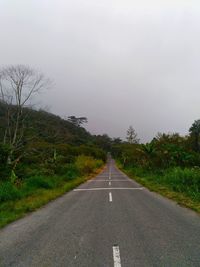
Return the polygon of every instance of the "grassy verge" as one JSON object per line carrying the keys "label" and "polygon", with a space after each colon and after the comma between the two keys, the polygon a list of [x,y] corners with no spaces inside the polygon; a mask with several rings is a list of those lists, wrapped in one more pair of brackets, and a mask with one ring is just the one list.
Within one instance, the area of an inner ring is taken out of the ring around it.
{"label": "grassy verge", "polygon": [[[46,177],[38,179],[29,180],[28,183],[21,187],[21,198],[15,199],[0,202],[0,228],[1,228],[9,223],[18,219],[24,216],[28,213],[34,211],[50,201],[53,200],[67,192],[73,189],[82,183],[93,177],[95,175],[102,171],[103,167],[102,167],[93,171],[88,175],[83,176],[75,178],[71,180],[67,180],[65,176],[59,177]],[[36,188],[36,181],[40,181],[40,185],[37,184],[38,188],[34,189],[34,187]],[[29,189],[32,188],[29,193]]]}
{"label": "grassy verge", "polygon": [[[142,185],[146,187],[152,191],[156,192],[166,197],[175,201],[180,205],[190,208],[199,213],[200,213],[200,203],[199,180],[200,182],[199,175],[199,169],[198,173],[194,170],[180,170],[176,168],[172,170],[167,170],[166,173],[156,173],[158,174],[147,172],[137,168],[123,168],[119,162],[118,167],[130,177]],[[186,179],[189,179],[190,184],[186,185]],[[198,184],[195,187],[195,182]],[[195,180],[193,183],[190,181]]]}

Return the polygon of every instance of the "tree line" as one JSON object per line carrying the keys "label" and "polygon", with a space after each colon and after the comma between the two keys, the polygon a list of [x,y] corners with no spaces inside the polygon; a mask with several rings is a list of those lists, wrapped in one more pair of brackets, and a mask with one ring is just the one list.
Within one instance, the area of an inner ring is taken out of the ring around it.
{"label": "tree line", "polygon": [[68,116],[66,120],[41,109],[37,110],[34,105],[34,97],[42,91],[46,90],[52,86],[51,80],[41,73],[25,65],[18,65],[5,67],[0,69],[0,180],[21,180],[36,173],[41,171],[53,173],[60,169],[65,168],[63,165],[72,164],[78,156],[83,155],[99,160],[106,161],[106,153],[98,143],[97,138],[86,131],[83,125],[88,122],[86,117],[77,117],[73,115]]}

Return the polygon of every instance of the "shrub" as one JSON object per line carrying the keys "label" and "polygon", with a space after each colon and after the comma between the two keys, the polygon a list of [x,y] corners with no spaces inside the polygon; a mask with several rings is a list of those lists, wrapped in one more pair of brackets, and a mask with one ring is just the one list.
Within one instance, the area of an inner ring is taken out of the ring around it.
{"label": "shrub", "polygon": [[53,179],[41,176],[34,176],[36,177],[32,177],[28,179],[27,180],[25,184],[26,189],[36,189],[41,188],[50,189],[55,187],[56,186],[56,182],[55,179]]}
{"label": "shrub", "polygon": [[78,176],[79,174],[79,172],[76,166],[75,165],[75,164],[70,163],[68,164],[56,164],[55,171],[56,175],[60,175],[66,177],[70,179],[72,179]]}
{"label": "shrub", "polygon": [[19,189],[16,188],[15,185],[14,185],[10,182],[4,182],[0,184],[0,202],[2,202],[12,200],[20,199],[22,196],[22,195]]}
{"label": "shrub", "polygon": [[105,163],[107,156],[106,158],[106,153],[101,149],[97,148],[96,146],[88,145],[82,145],[77,148],[78,155],[83,155],[91,157],[96,159],[100,159],[104,161]]}
{"label": "shrub", "polygon": [[77,169],[82,175],[91,173],[93,171],[97,168],[101,166],[104,163],[100,160],[96,160],[93,158],[89,156],[81,155],[79,156],[78,156],[75,162],[75,165]]}

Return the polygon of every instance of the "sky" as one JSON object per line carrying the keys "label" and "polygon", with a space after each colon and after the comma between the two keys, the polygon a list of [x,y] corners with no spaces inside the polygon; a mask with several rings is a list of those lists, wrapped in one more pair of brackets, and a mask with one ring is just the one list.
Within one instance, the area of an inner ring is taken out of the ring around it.
{"label": "sky", "polygon": [[112,137],[118,137],[125,138],[128,127],[132,125],[142,142],[148,142],[159,132],[178,132],[186,135],[193,121],[200,118],[200,1],[168,0],[65,0],[0,0],[0,66],[23,64],[27,65],[42,72],[53,81],[53,86],[39,95],[35,100],[37,104],[53,113],[66,117],[71,115],[88,117],[87,129],[94,134],[102,134],[106,133]]}

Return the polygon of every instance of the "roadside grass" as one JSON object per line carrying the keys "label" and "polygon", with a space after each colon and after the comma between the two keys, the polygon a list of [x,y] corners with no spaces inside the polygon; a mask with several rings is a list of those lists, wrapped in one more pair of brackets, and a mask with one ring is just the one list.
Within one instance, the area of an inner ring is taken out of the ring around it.
{"label": "roadside grass", "polygon": [[78,186],[94,176],[101,172],[104,167],[100,166],[100,164],[97,164],[96,168],[90,171],[90,173],[80,175],[75,178],[73,172],[73,178],[67,175],[59,176],[46,177],[38,176],[29,178],[28,180],[21,185],[15,186],[10,182],[0,184],[0,228],[18,219],[24,217],[28,213],[36,210],[50,201],[53,200]]}
{"label": "roadside grass", "polygon": [[180,205],[190,208],[199,213],[200,213],[200,170],[195,168],[191,169],[182,169],[178,167],[155,173],[138,168],[135,167],[123,168],[121,164],[117,163],[118,167],[130,177],[142,185],[146,187],[152,191],[156,192],[175,201]]}

